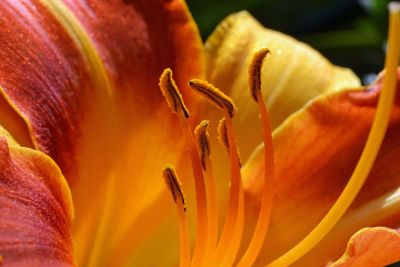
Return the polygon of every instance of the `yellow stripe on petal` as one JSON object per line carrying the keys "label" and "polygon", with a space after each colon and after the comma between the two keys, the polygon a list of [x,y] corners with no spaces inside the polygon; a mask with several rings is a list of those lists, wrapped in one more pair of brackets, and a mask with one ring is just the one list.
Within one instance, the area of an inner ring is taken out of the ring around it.
{"label": "yellow stripe on petal", "polygon": [[68,8],[61,0],[42,0],[42,2],[48,9],[57,19],[70,35],[74,39],[75,43],[79,46],[88,63],[90,67],[90,73],[95,80],[98,90],[105,90],[111,98],[113,95],[112,85],[111,83],[102,61],[92,41],[89,37],[87,33],[78,20]]}

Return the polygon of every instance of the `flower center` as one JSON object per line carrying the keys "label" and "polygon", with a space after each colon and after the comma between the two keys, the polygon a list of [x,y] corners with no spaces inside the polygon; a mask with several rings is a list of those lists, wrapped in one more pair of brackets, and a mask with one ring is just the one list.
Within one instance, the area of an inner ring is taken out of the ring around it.
{"label": "flower center", "polygon": [[[235,104],[229,97],[209,83],[201,80],[189,80],[189,86],[205,97],[214,105],[223,111],[224,117],[220,122],[218,129],[219,139],[226,149],[230,164],[231,181],[227,214],[221,234],[218,238],[218,209],[215,182],[213,177],[207,129],[209,121],[203,121],[198,125],[193,133],[190,126],[190,114],[172,77],[171,69],[166,69],[160,79],[160,87],[172,111],[178,115],[181,127],[185,134],[186,143],[192,166],[195,180],[197,217],[195,250],[190,261],[190,246],[188,229],[185,217],[186,208],[182,190],[176,174],[172,167],[167,167],[164,171],[164,176],[177,206],[180,227],[181,253],[180,266],[231,266],[237,261],[237,266],[246,267],[253,265],[264,243],[270,221],[274,191],[273,187],[274,175],[274,162],[272,133],[268,113],[261,90],[261,71],[263,60],[270,51],[267,49],[261,49],[253,55],[252,61],[249,67],[249,84],[250,94],[258,105],[264,144],[264,158],[265,162],[263,191],[257,223],[252,236],[241,258],[237,258],[242,239],[244,224],[244,192],[241,177],[241,164],[235,137],[232,120],[236,112]],[[387,56],[385,66],[386,73],[375,117],[364,149],[352,175],[342,193],[326,215],[314,229],[299,243],[280,257],[272,262],[267,266],[288,266],[302,257],[320,242],[332,229],[339,221],[350,206],[359,192],[370,172],[382,143],[388,124],[395,94],[400,37],[400,6],[393,3],[390,7],[390,27]]]}

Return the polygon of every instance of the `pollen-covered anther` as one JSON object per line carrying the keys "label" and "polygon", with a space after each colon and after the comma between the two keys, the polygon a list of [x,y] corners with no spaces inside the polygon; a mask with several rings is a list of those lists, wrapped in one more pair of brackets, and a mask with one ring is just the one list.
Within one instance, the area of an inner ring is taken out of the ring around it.
{"label": "pollen-covered anther", "polygon": [[237,109],[232,99],[226,95],[220,90],[215,87],[215,86],[211,84],[206,81],[195,79],[193,79],[189,81],[189,86],[191,87],[206,97],[211,103],[215,105],[219,108],[227,111],[228,112],[230,117],[232,118],[236,112]]}
{"label": "pollen-covered anther", "polygon": [[[219,122],[217,130],[218,132],[218,139],[221,144],[226,148],[226,152],[229,154],[230,153],[230,149],[228,136],[228,132],[225,118],[222,118]],[[242,163],[239,151],[239,149],[237,148],[239,164],[240,167],[242,167]]]}
{"label": "pollen-covered anther", "polygon": [[253,98],[257,103],[258,101],[258,93],[261,89],[261,71],[264,59],[267,55],[271,53],[269,49],[265,48],[262,48],[253,54],[253,56],[251,62],[249,66],[248,75],[249,79],[248,81],[250,93]]}
{"label": "pollen-covered anther", "polygon": [[184,211],[186,211],[186,203],[184,195],[182,190],[182,186],[176,173],[173,167],[171,166],[166,166],[164,170],[163,171],[163,176],[168,187],[172,195],[174,201],[176,202],[179,200],[182,204],[184,208]]}
{"label": "pollen-covered anther", "polygon": [[177,113],[182,113],[185,118],[189,118],[190,115],[188,110],[184,103],[182,96],[178,89],[176,84],[172,76],[173,74],[171,69],[167,67],[163,72],[160,78],[159,85],[160,88],[167,102],[169,107],[171,108],[173,112]]}
{"label": "pollen-covered anther", "polygon": [[222,118],[219,122],[217,130],[218,130],[218,139],[222,145],[226,148],[227,152],[229,152],[229,144],[227,130],[226,122],[225,118]]}
{"label": "pollen-covered anther", "polygon": [[196,140],[198,145],[203,169],[206,170],[206,159],[210,156],[210,152],[209,135],[207,129],[208,129],[209,121],[205,120],[203,120],[195,129],[194,133],[195,133]]}

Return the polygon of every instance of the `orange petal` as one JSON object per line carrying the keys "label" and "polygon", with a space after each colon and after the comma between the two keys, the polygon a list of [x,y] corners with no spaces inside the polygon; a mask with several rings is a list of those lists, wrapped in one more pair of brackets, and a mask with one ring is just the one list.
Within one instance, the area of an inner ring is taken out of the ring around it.
{"label": "orange petal", "polygon": [[[160,175],[165,163],[178,164],[182,158],[183,141],[158,87],[159,76],[164,68],[169,67],[175,70],[175,79],[191,109],[195,105],[186,90],[186,81],[193,77],[202,78],[203,61],[201,53],[202,47],[197,29],[183,1],[178,0],[136,1],[113,0],[109,1],[41,0],[11,1],[0,2],[1,22],[0,37],[7,42],[0,43],[0,88],[7,101],[27,123],[35,147],[51,156],[60,167],[70,184],[74,199],[76,218],[74,226],[74,237],[77,260],[81,265],[98,265],[100,259],[104,265],[116,247],[122,246],[126,250],[123,254],[128,254],[147,239],[148,231],[138,238],[131,230],[151,223],[156,229],[168,213],[168,209],[164,209],[160,204],[165,188]],[[160,214],[159,220],[141,219],[143,212]],[[184,176],[190,178],[185,171],[186,167],[182,164],[184,170],[177,170]],[[117,257],[121,262],[127,257]]]}
{"label": "orange petal", "polygon": [[[380,80],[363,91],[348,90],[320,97],[292,116],[274,132],[274,141],[276,172],[276,193],[273,205],[271,225],[260,263],[265,263],[281,255],[302,239],[322,218],[335,201],[347,182],[359,158],[373,119],[380,88]],[[360,194],[338,226],[324,241],[300,261],[304,264],[308,260],[314,264],[322,264],[338,256],[344,248],[345,242],[353,232],[365,226],[374,225],[383,225],[391,223],[387,219],[400,212],[400,199],[396,191],[400,182],[400,166],[398,162],[400,158],[400,140],[397,135],[400,130],[400,83],[398,83],[397,98],[387,133],[377,160]],[[245,186],[247,190],[247,199],[253,213],[258,209],[263,171],[262,149],[258,150],[244,167]],[[391,195],[396,197],[396,203],[388,208],[375,208],[373,215],[368,213],[374,210],[367,207],[379,207]],[[349,218],[356,214],[360,214],[355,225]],[[338,244],[334,246],[329,246],[334,238]],[[327,246],[321,246],[325,241]],[[317,261],[317,255],[322,255]]]}
{"label": "orange petal", "polygon": [[353,267],[384,266],[396,262],[400,260],[400,231],[381,227],[377,227],[375,228],[365,228],[359,231],[351,237],[348,244],[345,252],[341,258],[328,266],[332,267],[344,267],[349,266]]}
{"label": "orange petal", "polygon": [[71,228],[73,212],[71,195],[66,181],[56,164],[47,156],[40,152],[21,147],[0,127],[0,253],[4,266],[74,266],[72,251]]}

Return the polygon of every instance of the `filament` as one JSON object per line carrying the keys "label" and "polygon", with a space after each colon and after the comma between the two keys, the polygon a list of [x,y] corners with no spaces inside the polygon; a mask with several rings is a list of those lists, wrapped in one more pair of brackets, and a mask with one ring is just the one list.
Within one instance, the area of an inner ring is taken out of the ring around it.
{"label": "filament", "polygon": [[195,178],[196,202],[197,209],[196,232],[196,244],[192,261],[192,266],[200,266],[202,261],[205,257],[207,241],[208,228],[207,205],[207,201],[205,185],[204,178],[202,170],[202,166],[200,158],[197,152],[196,146],[190,125],[188,120],[180,117],[180,122],[184,129],[187,148],[190,158],[192,166],[194,178]]}
{"label": "filament", "polygon": [[206,251],[205,260],[212,258],[217,244],[218,232],[218,212],[217,197],[216,186],[214,178],[213,173],[212,163],[210,159],[210,152],[209,135],[207,130],[209,123],[208,121],[203,121],[195,128],[195,136],[198,144],[201,160],[206,181],[206,189],[208,204],[207,210],[208,212],[208,238],[206,247]]}
{"label": "filament", "polygon": [[228,150],[231,170],[231,185],[228,210],[223,230],[217,249],[214,262],[219,266],[231,266],[235,259],[240,246],[241,239],[242,239],[244,220],[244,193],[240,170],[240,163],[238,149],[234,135],[232,121],[229,112],[225,111],[226,132],[227,134],[229,146]]}

